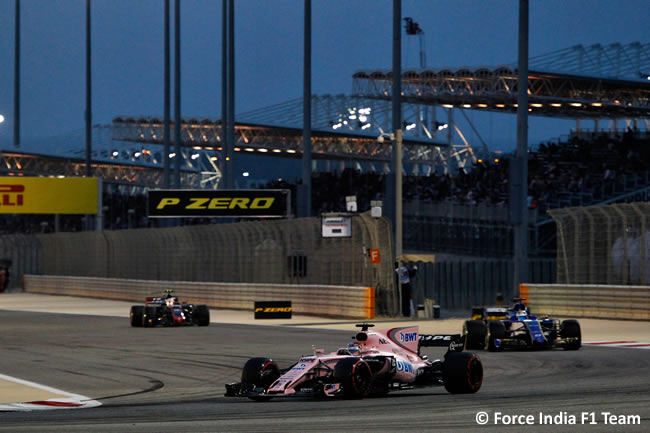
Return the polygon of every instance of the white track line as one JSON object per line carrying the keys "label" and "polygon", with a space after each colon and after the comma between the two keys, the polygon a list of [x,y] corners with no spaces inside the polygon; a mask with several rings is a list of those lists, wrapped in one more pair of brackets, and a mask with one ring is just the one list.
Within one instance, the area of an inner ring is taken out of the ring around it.
{"label": "white track line", "polygon": [[36,383],[0,374],[0,379],[10,382],[13,382],[23,386],[42,390],[52,394],[57,394],[65,397],[61,398],[59,397],[42,400],[27,402],[20,402],[0,405],[0,411],[28,411],[39,410],[62,409],[72,409],[96,407],[102,404],[97,401],[81,395],[71,393]]}
{"label": "white track line", "polygon": [[583,344],[598,347],[617,347],[622,348],[645,349],[650,349],[650,343],[634,341],[621,340],[615,341],[597,341],[583,342]]}

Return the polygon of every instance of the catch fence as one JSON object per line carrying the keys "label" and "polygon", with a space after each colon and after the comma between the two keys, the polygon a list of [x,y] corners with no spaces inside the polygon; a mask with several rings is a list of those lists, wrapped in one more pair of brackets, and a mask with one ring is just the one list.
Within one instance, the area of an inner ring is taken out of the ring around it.
{"label": "catch fence", "polygon": [[557,223],[557,282],[561,284],[591,284],[642,285],[650,283],[650,203],[630,203],[601,206],[578,207],[555,209],[548,212]]}
{"label": "catch fence", "polygon": [[[368,213],[351,217],[352,233],[350,237],[325,238],[321,233],[321,220],[317,218],[269,220],[163,228],[151,228],[109,231],[0,236],[0,246],[12,263],[12,286],[20,285],[21,274],[50,275],[151,280],[347,286],[375,287],[376,291],[377,314],[394,315],[398,312],[397,292],[395,288],[390,223],[384,218],[373,218]],[[379,249],[381,258],[379,263],[371,263],[369,249]]]}

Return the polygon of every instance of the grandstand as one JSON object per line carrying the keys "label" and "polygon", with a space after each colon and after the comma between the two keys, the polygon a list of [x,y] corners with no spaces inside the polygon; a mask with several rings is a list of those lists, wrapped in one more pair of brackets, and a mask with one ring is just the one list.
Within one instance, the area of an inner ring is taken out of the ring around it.
{"label": "grandstand", "polygon": [[[529,89],[530,115],[576,119],[576,129],[569,136],[544,143],[529,154],[529,193],[531,254],[542,256],[554,252],[554,227],[547,209],[647,199],[650,187],[649,156],[650,82],[639,73],[650,69],[650,44],[633,43],[626,45],[575,47],[530,59]],[[405,118],[413,121],[405,126],[405,245],[407,249],[470,255],[505,257],[512,255],[512,228],[507,219],[509,156],[492,154],[484,143],[469,143],[453,120],[452,112],[464,114],[466,110],[513,112],[516,108],[517,74],[513,64],[499,67],[455,68],[408,70],[402,74]],[[357,72],[353,78],[354,95],[312,96],[313,129],[312,144],[314,161],[353,161],[352,166],[338,172],[326,168],[314,173],[312,214],[345,210],[344,196],[356,194],[360,210],[368,208],[370,200],[383,198],[385,177],[390,171],[390,142],[377,143],[377,135],[391,129],[391,76],[385,71]],[[104,207],[108,214],[105,228],[128,228],[151,224],[144,216],[143,195],[146,188],[162,187],[162,121],[157,117],[117,116],[111,125],[94,127],[92,172],[105,180]],[[237,115],[235,151],[265,157],[299,158],[302,153],[302,98]],[[218,188],[220,178],[221,120],[188,118],[181,124],[182,150],[182,184],[184,188]],[[52,146],[54,154],[2,152],[1,175],[83,175],[84,167],[81,135],[57,140],[66,145]],[[48,223],[44,229],[82,230],[83,221]],[[260,186],[296,189],[285,180],[275,180]],[[594,120],[593,132],[580,128],[579,119]],[[609,129],[600,131],[598,120],[610,120]],[[448,118],[436,117],[442,109]],[[626,123],[622,129],[617,128],[621,119]]]}

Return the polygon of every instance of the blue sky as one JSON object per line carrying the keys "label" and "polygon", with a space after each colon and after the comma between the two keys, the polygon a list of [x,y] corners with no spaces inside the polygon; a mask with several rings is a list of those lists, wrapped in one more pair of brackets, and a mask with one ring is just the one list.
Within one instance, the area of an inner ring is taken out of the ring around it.
{"label": "blue sky", "polygon": [[[52,136],[84,128],[85,0],[22,0],[22,134],[24,138]],[[162,0],[93,0],[93,123],[107,124],[117,115],[161,115],[163,110],[163,27]],[[303,0],[236,0],[236,112],[242,112],[302,97],[302,54]],[[495,66],[516,61],[518,0],[403,0],[403,17],[412,16],[425,31],[428,67]],[[318,94],[352,93],[352,73],[364,69],[389,69],[391,65],[392,0],[313,0],[313,93]],[[578,44],[648,42],[650,2],[646,0],[530,0],[530,55],[535,56]],[[182,0],[182,116],[219,117],[221,109],[221,0]],[[0,147],[7,148],[12,141],[14,0],[0,0],[0,111],[7,119],[0,127]],[[512,149],[516,135],[514,116],[503,117],[468,112],[491,149]],[[531,118],[529,140],[531,144],[565,134],[576,123]],[[418,67],[417,38],[405,38],[403,44],[403,67]]]}

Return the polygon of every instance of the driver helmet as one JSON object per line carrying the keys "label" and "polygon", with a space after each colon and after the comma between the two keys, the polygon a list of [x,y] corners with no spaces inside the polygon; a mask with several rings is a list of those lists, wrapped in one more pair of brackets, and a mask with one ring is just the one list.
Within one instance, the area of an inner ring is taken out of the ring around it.
{"label": "driver helmet", "polygon": [[348,351],[351,355],[358,356],[359,356],[361,351],[359,345],[355,343],[349,343],[347,347]]}

